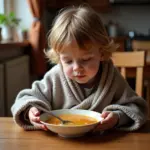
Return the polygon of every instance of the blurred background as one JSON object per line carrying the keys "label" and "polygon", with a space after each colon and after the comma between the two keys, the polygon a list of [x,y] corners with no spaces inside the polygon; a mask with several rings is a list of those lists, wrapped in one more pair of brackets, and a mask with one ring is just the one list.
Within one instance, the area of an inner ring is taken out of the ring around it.
{"label": "blurred background", "polygon": [[134,49],[132,42],[133,40],[150,42],[150,0],[0,0],[0,116],[11,116],[10,108],[13,103],[15,98],[19,91],[25,88],[29,88],[34,80],[38,80],[42,78],[46,71],[54,67],[46,59],[43,52],[44,49],[50,49],[47,45],[47,40],[48,32],[51,28],[52,22],[54,18],[62,8],[67,6],[74,5],[80,5],[84,3],[88,4],[99,13],[104,23],[109,35],[115,42],[120,44],[118,51],[133,51]]}

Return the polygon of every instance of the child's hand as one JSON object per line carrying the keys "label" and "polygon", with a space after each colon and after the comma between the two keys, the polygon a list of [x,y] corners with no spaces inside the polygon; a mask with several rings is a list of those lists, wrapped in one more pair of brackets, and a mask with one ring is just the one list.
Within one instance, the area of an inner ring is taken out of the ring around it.
{"label": "child's hand", "polygon": [[28,114],[29,115],[29,119],[32,125],[33,123],[34,126],[47,131],[47,127],[44,125],[40,123],[40,111],[35,107],[31,107]]}
{"label": "child's hand", "polygon": [[119,117],[116,113],[112,112],[105,111],[107,112],[103,112],[101,116],[102,117],[104,118],[101,122],[96,128],[94,131],[98,131],[96,130],[100,131],[103,131],[114,127],[117,123],[119,119]]}

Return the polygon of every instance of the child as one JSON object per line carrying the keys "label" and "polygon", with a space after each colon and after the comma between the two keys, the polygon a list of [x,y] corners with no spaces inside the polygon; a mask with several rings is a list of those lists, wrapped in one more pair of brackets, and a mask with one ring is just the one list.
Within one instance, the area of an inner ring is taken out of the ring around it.
{"label": "child", "polygon": [[46,53],[47,57],[53,62],[58,63],[51,70],[47,72],[42,80],[34,82],[31,89],[25,89],[19,93],[11,109],[14,119],[18,125],[22,127],[26,130],[41,129],[46,129],[44,125],[40,124],[40,120],[39,117],[41,112],[36,108],[31,106],[31,103],[35,103],[49,110],[61,109],[65,108],[72,109],[86,109],[96,111],[102,113],[103,120],[96,129],[104,131],[115,127],[116,128],[121,130],[132,131],[141,127],[145,122],[147,118],[147,108],[146,101],[135,93],[129,86],[114,66],[110,58],[113,51],[115,51],[117,47],[109,38],[99,16],[95,11],[88,7],[83,6],[81,7],[73,7],[63,10],[56,18],[49,36],[49,41],[51,50]]}

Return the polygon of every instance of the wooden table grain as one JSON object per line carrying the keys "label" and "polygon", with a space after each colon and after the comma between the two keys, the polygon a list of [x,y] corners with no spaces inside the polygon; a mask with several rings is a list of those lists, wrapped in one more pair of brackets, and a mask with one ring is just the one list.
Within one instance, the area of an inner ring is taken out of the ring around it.
{"label": "wooden table grain", "polygon": [[66,139],[68,138],[62,138],[53,133],[44,131],[25,131],[17,125],[14,122],[12,118],[7,117],[5,118],[0,118],[0,150],[111,150],[149,150],[150,146],[150,121],[146,121],[148,122],[139,130],[135,132],[117,132],[111,131],[107,132],[102,135],[98,134],[91,135],[89,134],[85,136],[78,138]]}

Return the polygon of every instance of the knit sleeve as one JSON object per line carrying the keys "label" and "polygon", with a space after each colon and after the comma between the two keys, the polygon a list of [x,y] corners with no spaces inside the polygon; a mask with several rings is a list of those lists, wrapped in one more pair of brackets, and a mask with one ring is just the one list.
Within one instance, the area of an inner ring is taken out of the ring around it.
{"label": "knit sleeve", "polygon": [[114,84],[115,84],[116,89],[114,98],[111,104],[106,107],[105,108],[103,111],[117,111],[117,110],[122,113],[119,113],[120,117],[119,118],[119,122],[120,126],[117,128],[120,130],[131,131],[139,129],[142,125],[146,122],[148,114],[148,109],[146,101],[142,97],[138,96],[135,92],[129,85],[126,80],[124,80],[119,71],[116,68],[115,73],[115,79],[113,83]]}
{"label": "knit sleeve", "polygon": [[30,124],[30,123],[26,121],[25,112],[26,114],[27,110],[31,104],[31,103],[35,103],[42,106],[48,110],[51,110],[51,104],[50,106],[52,94],[51,90],[52,90],[53,83],[50,77],[50,73],[48,72],[41,81],[36,81],[32,84],[32,88],[30,89],[25,89],[19,92],[14,103],[11,108],[12,113],[14,120],[18,125],[22,127],[26,130],[31,130],[36,128]]}

